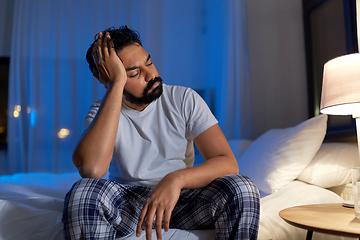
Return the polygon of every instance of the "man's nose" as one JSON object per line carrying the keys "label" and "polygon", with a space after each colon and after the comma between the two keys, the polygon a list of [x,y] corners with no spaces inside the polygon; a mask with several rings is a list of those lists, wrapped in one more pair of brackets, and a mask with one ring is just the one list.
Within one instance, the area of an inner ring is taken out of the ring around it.
{"label": "man's nose", "polygon": [[148,82],[152,80],[156,77],[155,71],[148,70],[145,75],[145,81]]}

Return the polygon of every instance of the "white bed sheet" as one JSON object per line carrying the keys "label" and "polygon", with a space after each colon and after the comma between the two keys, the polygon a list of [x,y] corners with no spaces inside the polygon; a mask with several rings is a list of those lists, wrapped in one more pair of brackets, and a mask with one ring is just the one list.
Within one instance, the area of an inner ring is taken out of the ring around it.
{"label": "white bed sheet", "polygon": [[[63,239],[62,227],[63,227],[61,220],[63,207],[63,200],[66,194],[71,187],[80,177],[77,173],[60,174],[38,173],[31,173],[29,174],[15,174],[11,176],[0,176],[0,240],[17,240],[22,239],[37,240],[41,239],[54,240],[59,240]],[[175,229],[171,229],[167,232],[163,232],[163,240],[209,240],[214,239],[214,230],[200,230],[188,231]],[[122,239],[129,239],[146,240],[144,231],[140,238],[133,236]],[[153,232],[152,238],[156,240],[156,233]]]}
{"label": "white bed sheet", "polygon": [[[9,240],[28,239],[32,240],[45,239],[53,239],[58,240],[63,239],[61,218],[63,206],[63,198],[74,182],[80,178],[77,173],[61,174],[50,174],[46,173],[42,174],[33,173],[31,174],[16,174],[12,176],[0,176],[0,239]],[[273,239],[283,240],[292,239],[305,239],[306,235],[306,231],[292,226],[288,224],[279,217],[278,212],[284,208],[298,205],[322,203],[329,203],[342,202],[342,199],[334,193],[328,190],[298,181],[294,181],[279,191],[261,199],[261,211],[260,218],[259,235],[258,239],[262,240]],[[209,240],[214,239],[214,230],[190,231],[172,229],[167,232],[163,232],[163,240]],[[314,233],[314,239],[352,239],[336,236],[332,236],[318,233]],[[133,236],[126,238],[128,240],[145,240],[144,232],[140,238]],[[155,231],[152,239],[156,239]]]}

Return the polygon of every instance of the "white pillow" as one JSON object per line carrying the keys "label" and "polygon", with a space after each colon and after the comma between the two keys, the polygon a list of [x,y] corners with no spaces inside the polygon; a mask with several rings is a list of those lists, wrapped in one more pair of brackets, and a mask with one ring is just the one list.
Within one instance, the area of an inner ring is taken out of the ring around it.
{"label": "white pillow", "polygon": [[298,177],[300,174],[311,161],[322,144],[326,132],[327,122],[327,115],[320,115],[307,120],[296,126],[284,129],[273,129],[266,132],[253,142],[238,161],[240,174],[250,177],[261,191],[270,194],[280,189]]}
{"label": "white pillow", "polygon": [[359,154],[358,150],[357,143],[323,143],[320,149],[311,162],[298,177],[299,180],[322,187],[327,188],[342,185],[351,182],[351,168],[359,165]]}

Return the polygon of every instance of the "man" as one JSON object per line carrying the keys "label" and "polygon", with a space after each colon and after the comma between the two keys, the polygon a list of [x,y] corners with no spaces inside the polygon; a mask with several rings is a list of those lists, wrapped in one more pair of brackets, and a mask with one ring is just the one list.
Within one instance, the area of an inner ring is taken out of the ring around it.
{"label": "man", "polygon": [[[189,229],[208,229],[215,228],[216,239],[256,239],[259,219],[259,195],[256,186],[246,177],[239,175],[237,162],[216,120],[202,99],[192,89],[176,86],[170,86],[163,84],[150,56],[143,48],[138,33],[124,25],[118,29],[111,28],[99,33],[87,52],[87,59],[94,76],[108,89],[101,102],[95,103],[86,117],[87,126],[73,154],[73,161],[83,179],[77,182],[66,196],[63,217],[65,239],[112,239],[133,234],[140,236],[142,229],[146,230],[146,239],[150,239],[153,227],[159,240],[162,228],[166,231],[170,228]],[[195,143],[206,162],[193,168],[194,155],[193,143]],[[100,179],[109,171],[109,180]]]}

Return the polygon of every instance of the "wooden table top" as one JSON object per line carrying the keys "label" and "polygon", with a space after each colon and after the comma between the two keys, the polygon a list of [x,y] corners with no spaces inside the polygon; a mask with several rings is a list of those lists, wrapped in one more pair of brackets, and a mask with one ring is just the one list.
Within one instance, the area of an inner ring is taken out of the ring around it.
{"label": "wooden table top", "polygon": [[360,219],[355,218],[355,213],[353,208],[343,207],[341,203],[337,203],[333,204],[324,204],[306,205],[293,207],[285,209],[279,212],[280,217],[281,217],[287,222],[292,225],[312,231],[344,236],[353,237],[360,237]]}

